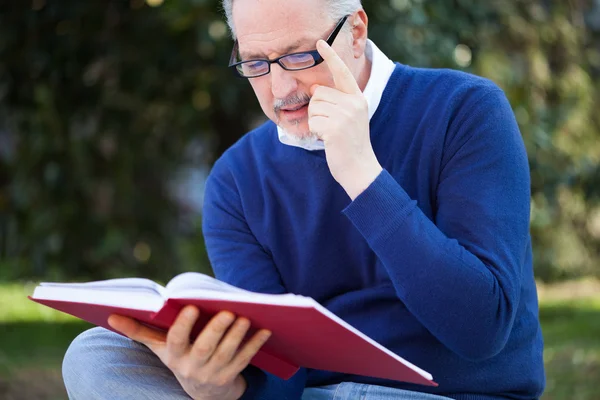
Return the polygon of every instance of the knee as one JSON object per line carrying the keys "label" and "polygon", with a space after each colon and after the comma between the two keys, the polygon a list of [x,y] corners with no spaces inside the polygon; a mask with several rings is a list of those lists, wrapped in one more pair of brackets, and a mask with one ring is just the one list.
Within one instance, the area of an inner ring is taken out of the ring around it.
{"label": "knee", "polygon": [[111,342],[115,340],[114,336],[119,336],[103,328],[93,328],[82,333],[73,340],[65,354],[62,365],[62,373],[65,386],[70,399],[89,398],[90,394],[98,385],[103,380],[102,373],[104,369],[102,364],[110,362],[104,353],[111,345]]}

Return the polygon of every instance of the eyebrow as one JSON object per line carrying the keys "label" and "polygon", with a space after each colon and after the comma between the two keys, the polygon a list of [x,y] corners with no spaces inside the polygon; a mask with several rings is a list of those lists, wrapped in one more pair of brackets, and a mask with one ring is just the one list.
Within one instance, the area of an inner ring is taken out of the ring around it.
{"label": "eyebrow", "polygon": [[[308,39],[302,39],[294,42],[290,45],[283,49],[280,55],[286,55],[292,53],[296,51],[305,44],[311,40]],[[246,52],[242,53],[240,50],[240,53],[241,60],[266,59],[268,59],[267,55],[263,53]],[[316,44],[316,39],[315,42]]]}

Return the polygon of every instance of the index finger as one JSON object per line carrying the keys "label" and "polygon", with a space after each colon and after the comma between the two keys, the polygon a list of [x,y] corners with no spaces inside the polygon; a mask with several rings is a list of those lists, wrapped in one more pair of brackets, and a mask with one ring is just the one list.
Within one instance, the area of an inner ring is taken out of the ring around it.
{"label": "index finger", "polygon": [[319,40],[317,43],[317,49],[327,65],[332,74],[337,89],[348,94],[359,94],[361,91],[356,80],[347,66],[334,50],[323,40]]}
{"label": "index finger", "polygon": [[133,340],[141,343],[145,345],[155,352],[160,350],[160,348],[166,343],[166,333],[150,328],[131,318],[130,318],[114,314],[108,318],[108,323],[110,327]]}
{"label": "index finger", "polygon": [[178,315],[174,322],[171,326],[167,334],[167,351],[175,357],[181,357],[187,351],[190,346],[190,334],[199,316],[199,312],[197,308],[193,306],[185,306]]}

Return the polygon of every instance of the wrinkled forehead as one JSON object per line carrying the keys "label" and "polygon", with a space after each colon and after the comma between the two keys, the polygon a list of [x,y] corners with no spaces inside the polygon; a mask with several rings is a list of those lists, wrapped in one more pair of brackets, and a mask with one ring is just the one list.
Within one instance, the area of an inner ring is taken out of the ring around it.
{"label": "wrinkled forehead", "polygon": [[259,53],[266,55],[280,52],[295,44],[302,42],[311,43],[322,38],[324,32],[332,28],[327,14],[324,0],[234,0],[233,5],[233,21],[241,55],[250,54],[254,55]]}

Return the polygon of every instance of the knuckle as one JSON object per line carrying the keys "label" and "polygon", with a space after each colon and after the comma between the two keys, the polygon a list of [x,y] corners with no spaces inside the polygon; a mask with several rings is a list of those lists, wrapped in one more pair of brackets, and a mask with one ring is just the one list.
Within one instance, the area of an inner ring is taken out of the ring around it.
{"label": "knuckle", "polygon": [[221,321],[218,321],[215,325],[213,331],[220,334],[227,330],[227,329],[229,326],[230,325]]}
{"label": "knuckle", "polygon": [[198,346],[197,347],[195,353],[200,356],[203,357],[208,357],[212,355],[215,350],[215,346],[208,344],[202,344]]}
{"label": "knuckle", "polygon": [[177,323],[181,325],[188,325],[192,324],[196,322],[198,315],[197,316],[197,311],[194,306],[189,306],[187,307],[186,307],[178,314],[176,322]]}
{"label": "knuckle", "polygon": [[366,105],[366,99],[361,95],[355,95],[348,99],[347,108],[351,108],[355,110],[359,109],[365,105]]}
{"label": "knuckle", "polygon": [[191,368],[187,367],[179,371],[178,370],[178,375],[182,378],[186,380],[188,380],[192,379],[194,371]]}
{"label": "knuckle", "polygon": [[240,318],[237,322],[235,328],[239,333],[244,333],[248,330],[250,326],[250,322],[248,319],[244,318]]}
{"label": "knuckle", "polygon": [[259,351],[262,346],[263,343],[259,340],[255,339],[248,343],[248,348],[249,354],[246,356],[251,357],[252,357]]}
{"label": "knuckle", "polygon": [[217,318],[214,322],[214,324],[211,324],[212,328],[216,333],[220,333],[224,331],[230,326],[232,322],[230,318],[224,319],[226,318]]}
{"label": "knuckle", "polygon": [[190,313],[183,313],[183,315],[179,317],[180,319],[179,323],[186,326],[189,325],[190,325],[196,322],[196,317]]}
{"label": "knuckle", "polygon": [[361,94],[356,96],[355,105],[356,108],[359,109],[363,109],[367,107],[368,107],[368,103],[365,97]]}
{"label": "knuckle", "polygon": [[173,346],[178,347],[186,346],[189,342],[182,337],[183,336],[172,334],[167,338],[167,342],[169,346]]}
{"label": "knuckle", "polygon": [[198,375],[195,379],[196,383],[201,386],[207,386],[212,384],[212,382],[210,380],[210,376],[206,374],[198,373]]}
{"label": "knuckle", "polygon": [[212,360],[214,360],[214,362],[220,365],[223,365],[227,363],[228,357],[222,352],[217,352],[212,356]]}
{"label": "knuckle", "polygon": [[213,319],[206,327],[205,329],[213,333],[219,333],[223,331],[225,327],[225,325],[221,320],[217,319]]}
{"label": "knuckle", "polygon": [[241,367],[245,368],[251,361],[254,355],[247,353],[244,354],[240,354],[240,355],[236,361],[240,367]]}
{"label": "knuckle", "polygon": [[214,385],[219,388],[223,388],[229,386],[231,383],[231,379],[227,376],[223,375],[217,377],[214,382]]}

